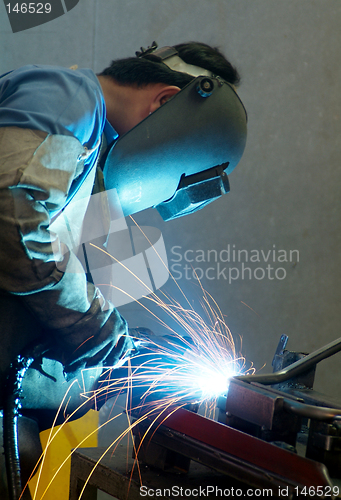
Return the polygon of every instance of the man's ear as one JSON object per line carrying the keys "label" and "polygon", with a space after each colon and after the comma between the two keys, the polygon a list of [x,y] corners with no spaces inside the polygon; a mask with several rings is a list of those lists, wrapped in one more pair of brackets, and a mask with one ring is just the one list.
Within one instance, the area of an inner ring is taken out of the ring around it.
{"label": "man's ear", "polygon": [[175,86],[167,86],[165,87],[164,87],[155,95],[150,107],[150,112],[152,112],[159,108],[161,106],[181,90],[179,87]]}

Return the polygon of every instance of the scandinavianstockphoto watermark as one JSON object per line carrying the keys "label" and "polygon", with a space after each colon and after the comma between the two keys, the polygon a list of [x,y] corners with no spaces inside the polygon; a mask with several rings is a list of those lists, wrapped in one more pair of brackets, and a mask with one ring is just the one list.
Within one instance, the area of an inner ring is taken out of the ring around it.
{"label": "scandinavianstockphoto watermark", "polygon": [[183,249],[181,245],[176,245],[171,248],[169,257],[170,271],[175,279],[201,280],[205,278],[209,280],[224,280],[231,284],[235,281],[240,280],[284,280],[287,275],[288,264],[295,265],[299,262],[300,258],[299,251],[295,249],[286,250],[277,248],[274,243],[271,248],[263,249],[253,249],[249,250],[237,248],[235,244],[229,244],[221,250],[211,249],[206,250],[198,249]]}

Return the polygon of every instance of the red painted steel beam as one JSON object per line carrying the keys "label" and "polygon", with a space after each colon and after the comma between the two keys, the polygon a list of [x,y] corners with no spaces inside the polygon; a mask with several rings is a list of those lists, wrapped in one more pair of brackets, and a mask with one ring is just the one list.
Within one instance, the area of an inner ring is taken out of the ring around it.
{"label": "red painted steel beam", "polygon": [[323,464],[300,456],[233,428],[184,409],[178,409],[164,413],[157,419],[157,423],[187,436],[217,449],[264,470],[282,477],[287,480],[303,486],[332,486],[327,469]]}

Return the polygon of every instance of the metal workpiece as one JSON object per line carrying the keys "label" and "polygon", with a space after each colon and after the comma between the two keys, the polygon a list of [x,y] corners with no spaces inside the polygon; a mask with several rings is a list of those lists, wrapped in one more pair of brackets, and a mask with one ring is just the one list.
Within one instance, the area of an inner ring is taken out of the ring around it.
{"label": "metal workpiece", "polygon": [[341,350],[341,338],[308,355],[286,350],[288,337],[282,334],[272,363],[275,373],[269,375],[236,377],[231,380],[229,390],[226,396],[221,396],[218,401],[220,421],[249,434],[284,447],[293,447],[294,451],[299,450],[301,455],[326,465],[331,477],[339,478],[341,469],[341,403],[313,390],[316,363],[331,356]]}
{"label": "metal workpiece", "polygon": [[301,417],[327,421],[341,420],[341,404],[336,405],[336,407],[331,406],[324,397],[320,397],[310,398],[314,383],[316,364],[338,352],[341,351],[341,338],[338,339],[310,354],[299,353],[285,350],[288,339],[287,335],[282,335],[276,350],[272,363],[274,373],[267,375],[250,375],[234,377],[234,380],[254,385],[260,384],[266,386],[271,385],[272,389],[267,391],[268,396],[274,390],[282,391],[282,406],[285,411]]}
{"label": "metal workpiece", "polygon": [[257,382],[266,385],[272,385],[284,382],[303,373],[316,366],[316,364],[338,352],[341,351],[341,338],[339,338],[297,361],[286,368],[272,374],[258,375],[245,375],[234,377],[238,380],[241,380],[247,382]]}
{"label": "metal workpiece", "polygon": [[288,428],[289,414],[318,420],[328,421],[341,420],[341,406],[333,408],[329,406],[325,399],[321,400],[315,398],[314,404],[309,404],[306,400],[305,394],[298,391],[294,394],[287,393],[279,391],[273,388],[264,387],[260,384],[256,383],[249,384],[236,379],[231,381],[228,394],[225,399],[226,403],[225,409],[227,413],[246,420],[250,423],[261,425],[263,429],[273,430],[275,425],[286,429]]}
{"label": "metal workpiece", "polygon": [[291,446],[295,447],[297,434],[301,427],[301,419],[298,415],[287,412],[285,408],[283,394],[278,391],[264,387],[259,384],[249,384],[236,380],[232,380],[230,385],[225,404],[226,415],[226,419],[221,421],[226,424],[259,438],[269,442],[284,442]]}
{"label": "metal workpiece", "polygon": [[[282,417],[285,413],[284,406],[284,395],[278,391],[262,387],[261,384],[246,384],[238,380],[231,380],[226,401],[226,411],[238,417],[243,418],[251,423],[262,426],[267,429],[272,430],[275,425],[286,426],[278,417],[279,413]],[[277,425],[274,421],[275,417],[277,420]]]}
{"label": "metal workpiece", "polygon": [[341,422],[341,408],[334,408],[319,406],[309,405],[303,402],[283,399],[283,407],[286,411],[297,415],[315,420],[329,421],[330,420],[332,421],[337,420]]}

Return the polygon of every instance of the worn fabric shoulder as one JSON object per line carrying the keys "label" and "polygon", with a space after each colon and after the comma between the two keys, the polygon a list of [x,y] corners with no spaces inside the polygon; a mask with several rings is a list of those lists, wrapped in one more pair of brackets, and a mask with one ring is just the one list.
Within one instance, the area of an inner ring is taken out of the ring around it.
{"label": "worn fabric shoulder", "polygon": [[0,127],[10,127],[15,126],[44,131],[48,133],[73,136],[89,148],[93,148],[98,141],[105,125],[105,105],[100,85],[94,73],[90,69],[72,70],[62,67],[35,65],[28,65],[8,73],[0,78]]}

